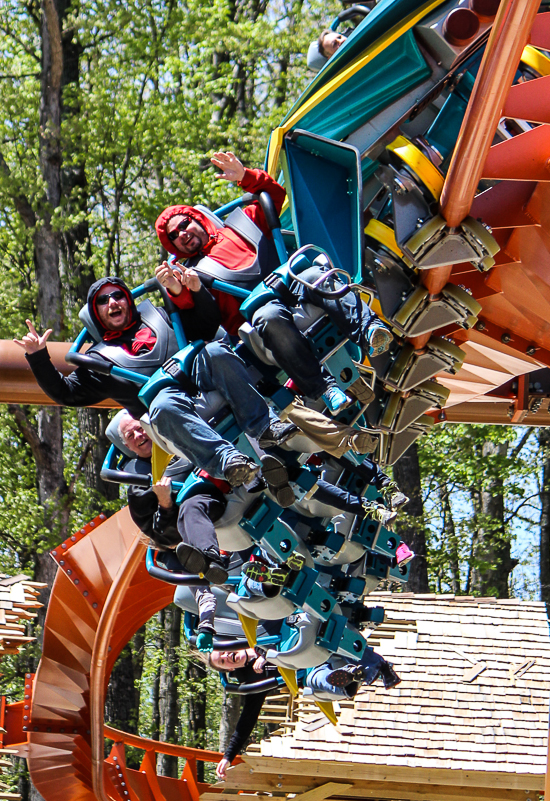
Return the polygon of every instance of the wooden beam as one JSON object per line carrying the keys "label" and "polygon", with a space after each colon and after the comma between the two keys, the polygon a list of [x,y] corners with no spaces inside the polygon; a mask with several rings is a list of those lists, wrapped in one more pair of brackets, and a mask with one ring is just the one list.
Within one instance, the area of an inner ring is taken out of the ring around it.
{"label": "wooden beam", "polygon": [[450,786],[466,788],[473,787],[525,791],[543,791],[545,774],[523,774],[507,772],[425,768],[416,768],[396,765],[386,766],[361,762],[351,762],[271,757],[244,756],[244,761],[254,774],[271,773],[287,776],[307,776],[313,779],[319,778],[349,780],[356,786],[359,779],[371,782],[385,782]]}
{"label": "wooden beam", "polygon": [[351,784],[342,784],[334,782],[328,782],[296,796],[294,801],[322,801],[334,795],[342,795],[346,793],[344,792],[354,786]]}

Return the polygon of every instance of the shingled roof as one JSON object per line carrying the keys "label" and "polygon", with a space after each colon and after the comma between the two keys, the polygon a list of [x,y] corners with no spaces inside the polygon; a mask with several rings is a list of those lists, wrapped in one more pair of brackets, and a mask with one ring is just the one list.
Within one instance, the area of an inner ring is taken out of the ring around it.
{"label": "shingled roof", "polygon": [[369,642],[394,665],[403,682],[389,692],[379,684],[361,689],[352,703],[341,704],[337,730],[322,719],[310,706],[304,706],[295,726],[285,734],[262,742],[261,755],[291,758],[335,759],[340,753],[346,761],[411,767],[509,771],[516,773],[544,774],[546,769],[548,726],[550,660],[550,633],[545,603],[465,597],[382,593],[369,596],[369,600],[384,605],[387,625],[373,634]]}
{"label": "shingled roof", "polygon": [[19,649],[27,643],[33,641],[34,637],[26,636],[26,628],[25,623],[29,620],[36,617],[36,612],[29,611],[43,606],[36,599],[45,584],[30,581],[26,575],[7,576],[0,573],[0,658],[5,655],[18,653]]}

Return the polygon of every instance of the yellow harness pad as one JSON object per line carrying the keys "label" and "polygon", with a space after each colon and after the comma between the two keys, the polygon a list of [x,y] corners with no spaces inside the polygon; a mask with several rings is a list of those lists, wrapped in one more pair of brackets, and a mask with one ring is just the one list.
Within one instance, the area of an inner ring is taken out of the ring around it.
{"label": "yellow harness pad", "polygon": [[163,475],[167,466],[173,457],[173,455],[168,453],[155,443],[153,441],[152,450],[152,470],[153,484],[157,483]]}

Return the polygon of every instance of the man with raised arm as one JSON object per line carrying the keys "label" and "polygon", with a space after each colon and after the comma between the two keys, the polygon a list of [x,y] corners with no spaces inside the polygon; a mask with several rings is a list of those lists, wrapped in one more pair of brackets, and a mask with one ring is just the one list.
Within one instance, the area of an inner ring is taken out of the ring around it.
{"label": "man with raised arm", "polygon": [[[217,478],[224,478],[232,487],[246,484],[255,478],[260,467],[223,438],[196,413],[192,396],[199,392],[217,390],[229,404],[241,429],[259,442],[260,447],[264,449],[280,444],[297,431],[294,425],[281,423],[249,381],[245,365],[229,348],[218,342],[211,342],[196,355],[186,389],[171,385],[160,390],[149,406],[149,416],[152,427],[169,445],[174,454],[187,457],[192,463]],[[172,325],[165,311],[148,303],[142,305],[143,312],[138,311],[130,291],[124,282],[116,277],[106,277],[94,283],[89,290],[87,303],[89,315],[101,338],[86,354],[95,358],[146,376],[152,376],[178,349]],[[52,365],[46,344],[52,329],[40,335],[28,320],[29,333],[15,342],[24,349],[30,366],[41,388],[54,402],[69,406],[87,406],[111,397],[137,419],[146,411],[138,396],[140,386],[126,379],[100,373],[80,366],[66,378]],[[212,296],[197,282],[189,285],[194,299],[192,311],[179,313],[185,330],[192,329],[193,338],[212,339],[219,324],[219,312]]]}
{"label": "man with raised arm", "polygon": [[[195,268],[200,276],[209,276],[250,289],[258,285],[278,264],[270,231],[259,203],[255,202],[243,210],[231,213],[221,228],[214,217],[197,208],[185,205],[172,206],[165,209],[156,221],[157,235],[166,250],[177,257],[187,259],[182,273],[172,269],[165,261],[156,271],[157,278],[168,290],[179,308],[192,308],[193,298],[182,279],[187,269]],[[255,312],[252,323],[279,365],[307,396],[316,399],[322,397],[331,413],[336,414],[351,401],[331,377],[323,371],[307,339],[297,328],[293,319],[293,310],[281,301],[273,299]],[[296,305],[310,304],[323,309],[340,329],[370,355],[378,355],[387,349],[393,337],[390,331],[356,294],[349,292],[339,300],[323,298],[295,280],[289,289]],[[278,214],[281,209],[286,191],[264,171],[246,169],[233,153],[217,152],[210,161],[220,170],[216,178],[238,183],[243,190],[254,193],[265,191],[271,196]],[[213,291],[222,315],[222,324],[230,335],[237,335],[239,327],[244,321],[239,311],[241,300],[224,292]],[[322,267],[312,267],[303,274],[311,282],[322,275]]]}

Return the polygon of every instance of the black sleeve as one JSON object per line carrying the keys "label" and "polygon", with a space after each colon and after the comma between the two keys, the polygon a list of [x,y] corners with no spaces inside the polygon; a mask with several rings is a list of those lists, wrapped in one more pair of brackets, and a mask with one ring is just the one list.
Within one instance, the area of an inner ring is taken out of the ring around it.
{"label": "black sleeve", "polygon": [[259,717],[264,702],[268,693],[259,693],[245,696],[245,700],[241,712],[239,719],[224,754],[224,758],[231,762],[239,752],[243,749],[255,726]]}
{"label": "black sleeve", "polygon": [[189,341],[200,339],[210,342],[214,337],[221,323],[221,313],[215,300],[206,287],[202,286],[199,292],[193,293],[194,308],[178,310],[184,329],[185,335]]}
{"label": "black sleeve", "polygon": [[131,517],[135,524],[139,527],[141,531],[153,540],[162,548],[170,547],[177,544],[181,541],[177,529],[178,508],[174,503],[170,510],[161,509],[158,504],[157,496],[152,490],[131,486],[128,491],[128,504]]}
{"label": "black sleeve", "polygon": [[27,361],[41,389],[53,400],[61,405],[78,407],[93,404],[111,397],[104,377],[96,375],[84,368],[78,368],[68,376],[65,376],[56,369],[52,362],[47,347],[31,354],[26,354]]}

